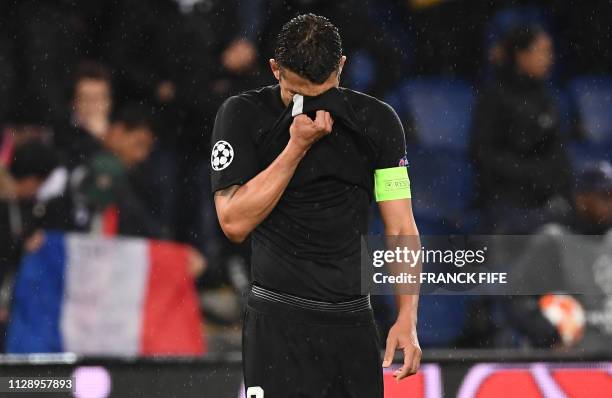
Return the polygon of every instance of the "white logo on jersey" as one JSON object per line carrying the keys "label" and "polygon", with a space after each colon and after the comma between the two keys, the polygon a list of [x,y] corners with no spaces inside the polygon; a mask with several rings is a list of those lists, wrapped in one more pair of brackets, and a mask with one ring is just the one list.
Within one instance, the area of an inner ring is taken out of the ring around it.
{"label": "white logo on jersey", "polygon": [[234,152],[232,147],[227,141],[220,140],[215,143],[212,149],[211,158],[211,165],[214,171],[218,171],[222,170],[228,167],[232,161],[234,157]]}
{"label": "white logo on jersey", "polygon": [[261,387],[257,386],[252,386],[254,387],[248,387],[246,394],[246,398],[264,398],[264,391]]}

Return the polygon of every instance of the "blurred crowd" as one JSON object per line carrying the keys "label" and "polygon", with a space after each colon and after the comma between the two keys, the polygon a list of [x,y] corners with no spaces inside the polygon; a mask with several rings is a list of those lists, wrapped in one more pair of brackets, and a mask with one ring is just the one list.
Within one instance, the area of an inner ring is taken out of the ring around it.
{"label": "blurred crowd", "polygon": [[[41,228],[166,239],[187,243],[202,255],[194,269],[199,289],[241,291],[248,285],[248,244],[241,247],[230,245],[218,228],[209,185],[209,137],[217,108],[227,96],[274,82],[266,62],[273,52],[274,38],[282,24],[298,13],[311,12],[327,16],[339,28],[348,60],[341,84],[389,101],[397,109],[406,131],[417,222],[421,233],[476,233],[529,234],[550,223],[562,224],[575,234],[605,234],[612,225],[612,119],[597,109],[612,105],[608,91],[608,103],[593,103],[595,117],[580,93],[592,94],[587,87],[612,87],[611,31],[612,2],[601,0],[589,2],[551,0],[529,1],[390,0],[371,1],[263,0],[13,0],[0,3],[0,125],[0,276],[2,287],[0,322],[6,322],[10,300],[10,281],[24,253],[36,247]],[[433,337],[425,345],[444,346],[513,344],[505,337],[495,338],[497,302],[467,303],[458,311],[441,300],[423,306],[424,332]],[[238,306],[218,304],[227,298],[212,295],[202,298],[209,320],[229,325],[239,321]],[[445,326],[427,321],[426,311],[438,318],[441,310],[463,316],[455,330],[444,335]],[[376,233],[378,220],[374,214],[372,231]],[[532,342],[552,340],[535,337]]]}

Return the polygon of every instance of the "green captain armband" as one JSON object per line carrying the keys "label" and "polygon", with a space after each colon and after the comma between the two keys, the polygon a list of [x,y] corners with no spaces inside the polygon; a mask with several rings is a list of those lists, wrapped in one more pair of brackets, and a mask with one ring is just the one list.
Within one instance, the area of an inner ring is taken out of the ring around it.
{"label": "green captain armband", "polygon": [[375,197],[377,202],[392,200],[411,198],[410,181],[408,176],[407,167],[403,166],[395,167],[375,170],[374,177],[374,185]]}

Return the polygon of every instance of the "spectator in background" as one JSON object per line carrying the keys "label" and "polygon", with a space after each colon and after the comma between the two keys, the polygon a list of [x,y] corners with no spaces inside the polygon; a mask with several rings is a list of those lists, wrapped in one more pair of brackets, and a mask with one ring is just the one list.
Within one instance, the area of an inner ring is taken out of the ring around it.
{"label": "spectator in background", "polygon": [[587,165],[577,178],[574,198],[573,211],[560,222],[576,234],[601,235],[605,234],[612,229],[612,165],[607,161],[600,161]]}
{"label": "spectator in background", "polygon": [[[568,335],[564,336],[563,322],[557,325],[544,315],[538,304],[541,296],[516,296],[507,302],[513,324],[526,338],[532,346],[545,347],[576,346],[596,350],[608,347],[612,337],[612,265],[610,231],[612,231],[612,165],[605,160],[588,166],[578,175],[573,210],[568,218],[544,228],[532,240],[526,251],[514,268],[515,272],[522,272],[527,291],[556,291],[576,293],[583,292],[589,294],[573,296],[584,309],[586,323],[584,336],[579,335],[572,339]],[[587,238],[578,235],[594,235]]]}
{"label": "spectator in background", "polygon": [[49,174],[55,166],[55,154],[51,148],[39,142],[33,141],[19,146],[12,154],[8,170],[3,169],[0,165],[0,352],[4,352],[5,328],[8,320],[10,303],[9,299],[12,283],[12,276],[16,271],[25,250],[30,250],[36,243],[37,238],[34,233],[37,222],[37,208],[35,204],[36,193]]}
{"label": "spectator in background", "polygon": [[139,197],[134,191],[131,170],[146,160],[150,154],[154,143],[154,135],[151,128],[150,111],[145,105],[127,104],[122,107],[114,117],[104,141],[104,149],[95,154],[89,164],[90,173],[85,179],[81,188],[88,200],[89,204],[100,210],[105,211],[104,215],[112,218],[104,221],[113,223],[113,215],[117,218],[115,225],[106,225],[106,232],[127,235],[135,235],[160,238],[164,235],[162,226],[158,224],[147,204],[146,198]]}
{"label": "spectator in background", "polygon": [[2,173],[0,207],[0,287],[5,274],[15,270],[20,260],[26,242],[34,230],[37,223],[36,218],[35,198],[38,190],[55,166],[56,158],[53,149],[46,145],[37,141],[32,141],[21,145],[16,148],[13,154],[6,174]]}
{"label": "spectator in background", "polygon": [[103,140],[109,128],[112,103],[112,97],[111,76],[109,70],[103,65],[89,61],[84,61],[77,67],[74,80],[71,112],[68,123],[64,126],[57,129],[55,137],[56,144],[65,157],[64,161],[67,167],[71,169],[88,161],[92,155],[101,149]]}
{"label": "spectator in background", "polygon": [[114,117],[107,134],[104,144],[107,150],[120,160],[123,165],[126,169],[132,168],[146,160],[152,148],[154,141],[154,135],[151,128],[150,113],[146,105],[138,104],[128,104],[121,107]]}
{"label": "spectator in background", "polygon": [[74,229],[106,233],[110,235],[118,234],[160,238],[165,237],[163,228],[157,221],[147,203],[147,198],[139,197],[135,192],[131,172],[134,168],[146,160],[150,153],[154,142],[154,136],[151,129],[150,110],[147,106],[139,104],[126,104],[117,111],[109,127],[99,151],[91,155],[91,159],[73,172],[65,194],[61,197],[50,201],[47,206],[47,218],[46,225],[56,228],[70,230]]}
{"label": "spectator in background", "polygon": [[548,34],[538,27],[526,26],[513,29],[503,40],[503,59],[497,73],[497,79],[484,92],[478,102],[475,112],[470,147],[470,153],[476,169],[476,184],[477,204],[485,210],[488,231],[500,233],[527,233],[543,223],[555,213],[567,211],[570,192],[570,165],[559,129],[559,111],[546,82],[553,60],[552,41]]}

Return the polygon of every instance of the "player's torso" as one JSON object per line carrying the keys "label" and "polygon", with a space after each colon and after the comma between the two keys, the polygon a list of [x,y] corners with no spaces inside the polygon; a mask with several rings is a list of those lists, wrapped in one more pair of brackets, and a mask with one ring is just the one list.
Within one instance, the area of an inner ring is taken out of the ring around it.
{"label": "player's torso", "polygon": [[[351,291],[356,294],[360,247],[360,237],[367,231],[367,218],[373,183],[372,179],[376,149],[375,139],[367,136],[367,127],[357,115],[355,108],[350,111],[354,123],[341,121],[347,117],[345,108],[336,108],[337,115],[331,134],[313,145],[299,164],[292,179],[275,208],[253,233],[253,263],[255,280],[261,281],[270,287],[281,284],[291,284],[291,277],[285,271],[303,280],[312,277],[310,288],[319,279],[336,280],[338,291]],[[258,127],[253,129],[255,145],[261,171],[265,168],[278,156],[289,140],[290,117],[283,117],[289,110],[282,104],[277,87],[268,87],[257,91],[248,93],[262,110]],[[301,292],[298,286],[288,286],[286,291],[311,295],[307,292]],[[353,106],[349,101],[342,106]],[[341,276],[351,275],[342,281]],[[279,267],[289,267],[279,271]]]}

